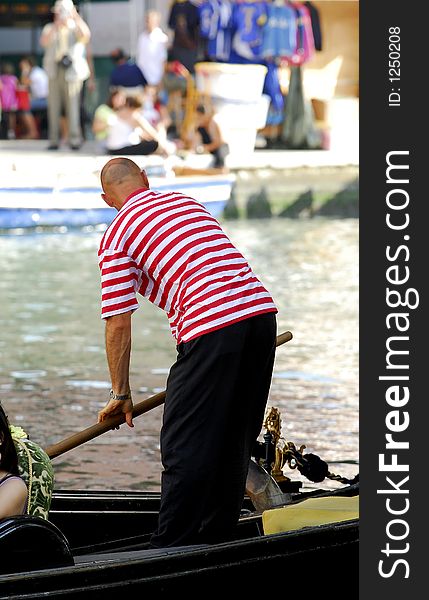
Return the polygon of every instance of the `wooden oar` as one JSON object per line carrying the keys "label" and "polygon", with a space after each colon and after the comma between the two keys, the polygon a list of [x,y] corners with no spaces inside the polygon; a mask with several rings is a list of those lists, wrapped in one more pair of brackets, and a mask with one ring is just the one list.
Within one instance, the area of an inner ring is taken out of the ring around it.
{"label": "wooden oar", "polygon": [[[97,423],[61,441],[46,448],[45,451],[51,459],[56,457],[99,436],[107,431],[111,430],[125,422],[124,414],[120,414],[109,418],[100,423]],[[133,418],[145,413],[163,404],[165,400],[166,392],[163,391],[148,398],[134,405],[133,410]],[[291,340],[293,336],[291,332],[287,331],[276,337],[276,345],[277,347]]]}

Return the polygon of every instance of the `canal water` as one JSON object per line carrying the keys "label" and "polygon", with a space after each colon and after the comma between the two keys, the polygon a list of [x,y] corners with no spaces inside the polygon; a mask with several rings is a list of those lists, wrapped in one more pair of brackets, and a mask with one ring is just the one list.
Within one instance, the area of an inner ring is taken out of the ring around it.
{"label": "canal water", "polygon": [[[358,473],[358,222],[353,219],[319,219],[309,220],[274,219],[223,223],[224,228],[271,292],[279,309],[278,333],[289,330],[295,335],[292,341],[278,348],[269,402],[282,412],[282,436],[298,446],[302,444],[328,462],[332,472],[351,477]],[[39,233],[0,236],[0,398],[13,424],[22,426],[34,441],[45,447],[93,424],[99,410],[106,402],[110,386],[104,351],[104,325],[99,315],[100,279],[96,252],[103,232],[94,229],[73,232]],[[159,446],[162,406],[135,420],[134,430],[123,426],[55,459],[56,487],[66,489],[159,489],[161,468]],[[142,299],[139,309],[133,317],[133,341],[131,380],[135,403],[164,388],[169,368],[175,358],[175,346],[165,314]],[[293,479],[306,480],[286,467],[285,474]]]}

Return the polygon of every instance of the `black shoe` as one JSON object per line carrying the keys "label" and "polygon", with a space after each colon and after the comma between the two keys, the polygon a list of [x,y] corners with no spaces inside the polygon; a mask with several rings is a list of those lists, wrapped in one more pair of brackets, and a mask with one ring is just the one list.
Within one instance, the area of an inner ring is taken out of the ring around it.
{"label": "black shoe", "polygon": [[81,145],[77,144],[71,144],[70,146],[71,150],[76,151],[80,149],[81,147]]}
{"label": "black shoe", "polygon": [[59,145],[55,144],[50,144],[47,148],[47,150],[57,150],[59,149]]}

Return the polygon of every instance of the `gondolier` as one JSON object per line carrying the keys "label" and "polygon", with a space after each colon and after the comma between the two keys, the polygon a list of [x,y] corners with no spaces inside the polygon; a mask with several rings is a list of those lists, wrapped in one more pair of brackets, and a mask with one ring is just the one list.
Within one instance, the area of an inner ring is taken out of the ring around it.
{"label": "gondolier", "polygon": [[131,349],[131,315],[138,307],[138,293],[166,312],[177,347],[177,360],[171,368],[168,379],[161,437],[161,457],[164,469],[161,482],[161,503],[158,527],[151,540],[153,548],[224,541],[231,536],[238,520],[244,493],[248,465],[254,443],[261,429],[271,380],[276,340],[276,307],[271,296],[253,272],[243,256],[231,242],[211,214],[196,200],[177,192],[163,193],[152,191],[145,173],[130,159],[114,158],[106,164],[101,172],[102,198],[119,212],[106,231],[100,243],[99,259],[102,281],[102,316],[106,321],[106,351],[112,385],[111,397],[98,417],[99,422],[115,414],[124,413],[128,425],[132,426],[132,402],[129,379],[129,368]]}

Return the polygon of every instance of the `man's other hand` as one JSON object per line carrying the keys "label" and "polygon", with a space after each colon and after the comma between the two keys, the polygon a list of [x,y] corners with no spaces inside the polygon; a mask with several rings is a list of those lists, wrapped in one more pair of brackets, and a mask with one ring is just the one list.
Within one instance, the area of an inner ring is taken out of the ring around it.
{"label": "man's other hand", "polygon": [[106,405],[98,414],[98,423],[99,423],[110,417],[115,416],[120,414],[124,414],[126,423],[130,427],[134,427],[132,417],[133,403],[131,399],[126,400],[122,401],[118,400],[110,399]]}

